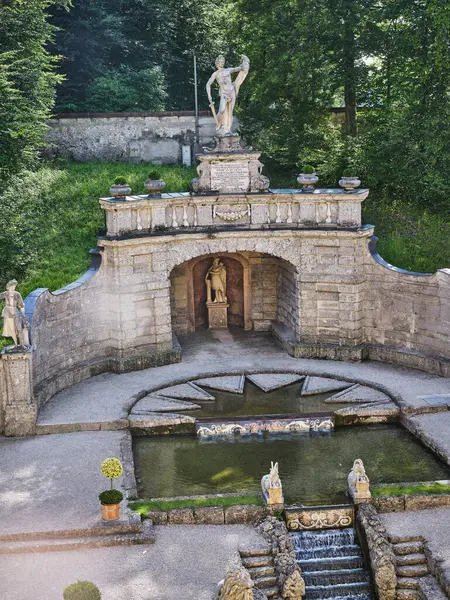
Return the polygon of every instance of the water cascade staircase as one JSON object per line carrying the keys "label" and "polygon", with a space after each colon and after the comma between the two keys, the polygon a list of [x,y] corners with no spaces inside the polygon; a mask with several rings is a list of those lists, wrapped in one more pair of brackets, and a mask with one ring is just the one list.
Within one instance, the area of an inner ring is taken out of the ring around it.
{"label": "water cascade staircase", "polygon": [[373,600],[369,574],[363,565],[362,552],[357,540],[355,528],[345,528],[291,533],[296,554],[297,562],[300,566],[305,583],[306,593],[303,600]]}
{"label": "water cascade staircase", "polygon": [[427,562],[424,552],[423,538],[419,537],[393,537],[390,539],[396,559],[397,587],[397,600],[415,600],[419,598],[419,579],[429,574]]}
{"label": "water cascade staircase", "polygon": [[266,595],[269,600],[273,600],[278,599],[279,595],[276,579],[276,575],[271,547],[267,545],[262,545],[258,546],[251,546],[239,549],[243,565],[249,572],[255,587],[259,589]]}

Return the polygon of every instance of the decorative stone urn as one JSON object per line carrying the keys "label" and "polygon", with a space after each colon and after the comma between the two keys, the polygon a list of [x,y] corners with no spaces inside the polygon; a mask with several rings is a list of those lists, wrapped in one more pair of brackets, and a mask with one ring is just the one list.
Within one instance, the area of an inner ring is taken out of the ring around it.
{"label": "decorative stone urn", "polygon": [[113,197],[118,198],[124,198],[128,195],[130,195],[132,190],[128,184],[113,184],[110,189],[109,192]]}
{"label": "decorative stone urn", "polygon": [[339,181],[339,185],[343,188],[347,190],[351,190],[357,188],[361,185],[361,182],[358,176],[342,176],[342,177]]}
{"label": "decorative stone urn", "polygon": [[303,191],[310,192],[314,190],[314,186],[319,180],[318,176],[314,173],[300,173],[297,179],[298,183],[303,184]]}
{"label": "decorative stone urn", "polygon": [[144,184],[145,189],[148,191],[148,196],[156,195],[160,194],[162,190],[166,185],[166,183],[161,179],[147,179]]}

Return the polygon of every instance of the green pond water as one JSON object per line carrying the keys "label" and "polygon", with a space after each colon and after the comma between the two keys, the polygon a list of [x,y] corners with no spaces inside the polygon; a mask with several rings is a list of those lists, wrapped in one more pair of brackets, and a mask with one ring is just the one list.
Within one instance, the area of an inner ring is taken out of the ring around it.
{"label": "green pond water", "polygon": [[298,433],[257,436],[233,436],[206,440],[192,436],[146,437],[136,437],[133,441],[139,498],[145,498],[218,493],[260,491],[260,478],[269,471],[271,461],[277,461],[286,501],[290,503],[301,503],[309,505],[346,502],[346,478],[356,457],[362,459],[372,484],[450,479],[450,470],[408,432],[398,425],[367,425],[369,426],[339,428],[329,433]]}
{"label": "green pond water", "polygon": [[189,411],[194,417],[215,417],[267,415],[274,414],[294,414],[323,413],[330,414],[334,409],[349,406],[349,403],[330,404],[324,403],[325,399],[338,392],[330,392],[322,394],[300,396],[303,381],[269,392],[265,392],[250,382],[246,381],[243,395],[215,390],[204,387],[215,399],[215,401],[194,401],[201,406],[201,410]]}

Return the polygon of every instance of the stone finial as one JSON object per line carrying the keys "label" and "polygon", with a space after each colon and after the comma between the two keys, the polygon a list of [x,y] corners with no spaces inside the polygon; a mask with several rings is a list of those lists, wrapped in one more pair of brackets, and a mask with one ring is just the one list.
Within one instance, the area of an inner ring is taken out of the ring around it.
{"label": "stone finial", "polygon": [[25,313],[24,303],[20,293],[16,291],[17,281],[13,279],[6,284],[6,291],[0,294],[0,300],[4,300],[5,304],[2,313],[2,317],[4,321],[3,336],[12,338],[14,342],[13,351],[27,351],[30,345],[28,331],[29,323]]}
{"label": "stone finial", "polygon": [[348,476],[348,490],[350,495],[355,503],[367,502],[371,500],[370,483],[369,479],[366,474],[363,462],[361,459],[356,459]]}
{"label": "stone finial", "polygon": [[253,582],[249,573],[242,565],[240,568],[236,566],[235,568],[231,568],[228,572],[220,587],[218,595],[218,600],[253,600]]}
{"label": "stone finial", "polygon": [[305,593],[305,583],[298,568],[295,568],[291,573],[286,580],[283,587],[282,592],[282,598],[289,600],[301,600]]}
{"label": "stone finial", "polygon": [[283,505],[284,501],[281,481],[278,472],[278,463],[271,462],[271,468],[269,474],[263,476],[261,483],[262,492],[265,500],[268,505]]}

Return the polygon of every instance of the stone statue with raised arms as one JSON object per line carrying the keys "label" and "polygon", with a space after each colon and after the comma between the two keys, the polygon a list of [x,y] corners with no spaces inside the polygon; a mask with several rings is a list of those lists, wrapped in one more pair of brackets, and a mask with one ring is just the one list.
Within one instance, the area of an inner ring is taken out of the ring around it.
{"label": "stone statue with raised arms", "polygon": [[[216,122],[216,131],[219,136],[232,136],[233,113],[234,108],[241,84],[245,79],[249,70],[249,59],[245,55],[241,55],[241,66],[235,67],[225,68],[225,59],[222,55],[216,58],[215,64],[217,69],[212,75],[206,84],[206,88],[210,107]],[[220,99],[219,108],[216,114],[211,93],[211,85],[216,81],[220,89]],[[238,72],[236,79],[232,81],[231,74]]]}

